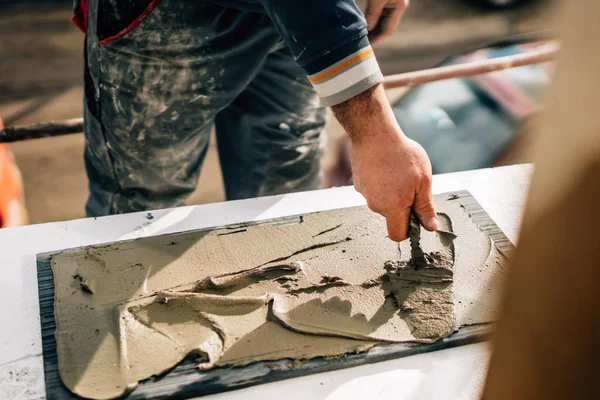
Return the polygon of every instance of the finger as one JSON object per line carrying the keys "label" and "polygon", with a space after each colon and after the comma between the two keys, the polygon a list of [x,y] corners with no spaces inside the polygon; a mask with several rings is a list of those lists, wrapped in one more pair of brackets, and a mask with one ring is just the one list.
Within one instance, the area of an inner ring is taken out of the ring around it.
{"label": "finger", "polygon": [[[384,26],[382,27],[384,36],[388,36],[394,33],[406,9],[405,7],[398,5],[389,16],[386,20]],[[381,13],[385,14],[385,10]]]}
{"label": "finger", "polygon": [[365,12],[365,17],[367,21],[367,29],[370,31],[374,29],[377,25],[384,7],[386,4],[386,0],[370,0],[368,4],[367,8]]}
{"label": "finger", "polygon": [[408,234],[409,218],[411,210],[409,206],[409,208],[400,209],[393,214],[386,216],[386,220],[389,238],[394,241],[400,242],[408,238]]}
{"label": "finger", "polygon": [[438,227],[438,220],[432,198],[431,189],[431,183],[416,194],[413,206],[413,210],[418,217],[424,228],[430,231],[435,231]]}
{"label": "finger", "polygon": [[380,15],[376,25],[373,29],[369,31],[368,37],[371,45],[375,45],[389,35],[387,33],[389,24],[393,14],[396,10],[393,8],[383,8]]}

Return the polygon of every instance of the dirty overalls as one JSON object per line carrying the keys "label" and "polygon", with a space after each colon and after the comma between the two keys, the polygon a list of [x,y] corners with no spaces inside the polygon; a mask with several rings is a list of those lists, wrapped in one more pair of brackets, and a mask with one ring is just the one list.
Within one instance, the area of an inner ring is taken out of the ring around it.
{"label": "dirty overalls", "polygon": [[318,188],[320,153],[326,114],[304,72],[298,67],[267,14],[224,7],[199,1],[179,0],[149,0],[133,2],[118,0],[83,0],[88,12],[78,20],[80,26],[85,21],[87,35],[85,43],[85,163],[89,181],[90,195],[85,208],[88,217],[180,206],[195,189],[214,125],[227,199],[238,199]]}

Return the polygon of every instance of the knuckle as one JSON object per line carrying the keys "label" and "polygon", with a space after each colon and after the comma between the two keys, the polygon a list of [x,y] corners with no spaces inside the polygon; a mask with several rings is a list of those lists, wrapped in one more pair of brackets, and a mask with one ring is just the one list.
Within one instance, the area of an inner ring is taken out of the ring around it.
{"label": "knuckle", "polygon": [[414,207],[415,211],[420,214],[429,213],[430,213],[434,211],[434,207],[432,202],[429,198],[427,201],[420,204],[415,204]]}
{"label": "knuckle", "polygon": [[369,209],[375,212],[379,212],[379,208],[372,202],[368,200],[367,201],[367,205]]}
{"label": "knuckle", "polygon": [[424,185],[430,186],[432,183],[432,176],[429,174],[424,174],[421,179],[421,180]]}
{"label": "knuckle", "polygon": [[386,208],[383,204],[378,201],[375,201],[367,199],[367,204],[368,208],[374,212],[381,214],[385,214]]}

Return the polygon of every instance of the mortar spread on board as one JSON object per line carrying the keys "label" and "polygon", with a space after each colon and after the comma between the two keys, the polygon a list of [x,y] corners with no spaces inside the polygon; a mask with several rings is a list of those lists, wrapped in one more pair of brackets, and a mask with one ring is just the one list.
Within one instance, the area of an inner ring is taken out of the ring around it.
{"label": "mortar spread on board", "polygon": [[[486,268],[487,276],[497,280],[499,255],[489,240],[468,218],[458,205],[445,202],[440,217],[444,231],[453,231],[458,236],[453,241],[434,233],[424,233],[422,245],[430,260],[429,266],[416,266],[401,255],[410,253],[385,237],[385,220],[365,208],[353,208],[306,215],[287,225],[265,224],[140,239],[135,241],[60,253],[52,258],[55,287],[56,336],[60,376],[67,388],[78,395],[91,398],[112,398],[125,394],[136,387],[139,381],[168,371],[188,356],[197,356],[200,369],[226,365],[242,366],[260,360],[307,359],[319,356],[334,356],[366,350],[378,343],[411,341],[432,342],[453,332],[459,324],[493,321],[496,309],[490,305],[471,307],[467,303],[454,305],[454,299],[473,295],[472,277],[459,276],[459,268]],[[479,250],[459,246],[462,235]]]}

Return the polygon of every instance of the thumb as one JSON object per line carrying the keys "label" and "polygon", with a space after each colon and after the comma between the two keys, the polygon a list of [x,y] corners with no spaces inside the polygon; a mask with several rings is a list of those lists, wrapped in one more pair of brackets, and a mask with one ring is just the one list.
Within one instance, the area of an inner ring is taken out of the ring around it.
{"label": "thumb", "polygon": [[416,193],[415,200],[413,206],[413,210],[418,217],[420,221],[424,228],[430,231],[435,231],[438,227],[438,220],[437,216],[433,202],[431,192],[431,186],[427,189]]}
{"label": "thumb", "polygon": [[410,207],[406,208],[400,209],[392,215],[386,215],[386,219],[388,234],[389,238],[394,241],[400,242],[408,238],[408,232],[409,220],[411,209]]}
{"label": "thumb", "polygon": [[365,17],[367,21],[367,28],[369,31],[375,28],[379,20],[386,2],[385,0],[370,0],[366,9],[365,13]]}

